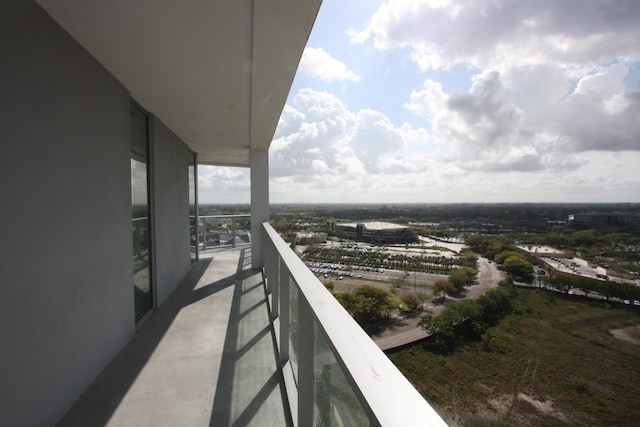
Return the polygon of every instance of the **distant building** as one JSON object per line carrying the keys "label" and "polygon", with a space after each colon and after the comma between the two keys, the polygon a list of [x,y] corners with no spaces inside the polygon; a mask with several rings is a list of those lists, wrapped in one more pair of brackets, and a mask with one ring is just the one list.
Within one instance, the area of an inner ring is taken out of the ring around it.
{"label": "distant building", "polygon": [[417,234],[409,227],[402,225],[385,222],[369,222],[365,223],[340,223],[336,224],[336,228],[344,232],[350,239],[376,244],[402,244],[416,242],[418,241]]}
{"label": "distant building", "polygon": [[603,280],[615,280],[619,281],[628,280],[632,281],[639,279],[637,274],[623,273],[608,269],[580,258],[576,258],[574,250],[562,250],[546,246],[518,245],[516,247],[519,251],[528,256],[530,261],[545,271],[546,275],[551,278],[574,276]]}
{"label": "distant building", "polygon": [[554,248],[547,246],[525,245],[516,245],[516,247],[519,251],[528,256],[537,258],[542,257],[565,258],[572,258],[575,252],[571,250],[562,250]]}
{"label": "distant building", "polygon": [[317,243],[326,243],[328,234],[324,232],[297,232],[295,236],[295,240],[296,244],[301,244],[303,245]]}
{"label": "distant building", "polygon": [[610,213],[593,212],[589,213],[584,213],[569,215],[569,222],[577,225],[586,226],[592,226],[609,225],[627,227],[640,227],[640,213]]}

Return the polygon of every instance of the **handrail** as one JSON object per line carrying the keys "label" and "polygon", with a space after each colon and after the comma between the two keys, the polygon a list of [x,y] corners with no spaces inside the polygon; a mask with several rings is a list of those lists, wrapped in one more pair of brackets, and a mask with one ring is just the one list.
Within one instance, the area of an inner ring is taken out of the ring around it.
{"label": "handrail", "polygon": [[[290,366],[294,370],[295,381],[285,382],[290,400],[294,424],[301,426],[314,425],[314,417],[341,417],[339,408],[342,395],[328,396],[334,401],[330,405],[325,401],[322,409],[318,403],[318,387],[328,390],[333,389],[331,384],[323,385],[324,377],[318,377],[318,358],[326,359],[326,355],[318,356],[317,351],[319,339],[326,343],[358,401],[364,414],[372,426],[442,426],[447,425],[442,419],[314,275],[266,221],[263,226],[265,236],[264,243],[272,247],[265,249],[265,275],[268,289],[272,292],[271,316],[278,324],[279,330],[275,330],[278,344],[279,359],[284,368]],[[292,366],[288,348],[292,333],[289,326],[295,322],[298,351],[296,366]],[[298,319],[290,319],[288,312],[291,294],[290,285],[294,285],[297,296]],[[313,337],[317,330],[321,337]],[[321,412],[332,411],[329,415]]]}
{"label": "handrail", "polygon": [[[231,247],[236,248],[236,220],[240,218],[250,218],[251,214],[231,214],[227,215],[222,214],[218,215],[197,215],[197,228],[202,231],[202,243],[198,236],[198,245],[202,244],[201,250],[205,251],[212,248]],[[230,220],[231,222],[232,243],[228,246],[223,244],[219,245],[207,246],[206,231],[205,223],[211,219]],[[250,244],[248,241],[246,244]]]}
{"label": "handrail", "polygon": [[208,219],[213,218],[234,218],[247,217],[247,218],[251,216],[251,214],[220,214],[218,215],[198,215],[198,218],[204,218]]}

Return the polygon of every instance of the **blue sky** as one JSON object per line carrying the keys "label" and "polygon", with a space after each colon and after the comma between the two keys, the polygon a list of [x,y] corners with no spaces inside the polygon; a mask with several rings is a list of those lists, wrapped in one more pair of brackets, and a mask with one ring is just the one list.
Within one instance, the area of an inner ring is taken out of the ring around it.
{"label": "blue sky", "polygon": [[[640,93],[640,2],[633,0],[542,0],[534,2],[515,0],[387,0],[324,0],[312,31],[270,149],[270,199],[271,203],[330,202],[370,203],[439,202],[640,202]],[[249,201],[249,177],[246,169],[201,166],[199,180],[201,203],[236,203]]]}

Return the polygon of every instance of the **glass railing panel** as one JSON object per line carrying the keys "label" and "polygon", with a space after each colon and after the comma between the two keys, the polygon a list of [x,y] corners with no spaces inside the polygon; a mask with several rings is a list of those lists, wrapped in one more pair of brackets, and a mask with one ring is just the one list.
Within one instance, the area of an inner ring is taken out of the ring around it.
{"label": "glass railing panel", "polygon": [[369,419],[331,350],[321,330],[315,324],[315,358],[314,362],[315,380],[315,389],[314,400],[315,406],[314,425],[324,427],[361,426],[369,426]]}
{"label": "glass railing panel", "polygon": [[[289,369],[283,372],[293,418],[299,425],[340,426],[380,425],[389,426],[425,425],[446,426],[441,418],[338,302],[268,223],[263,223],[268,250],[277,252],[281,265],[278,282],[283,291],[280,295],[280,326],[283,340],[288,344],[281,347],[278,359],[283,367],[290,364],[295,378],[288,381]],[[304,305],[305,309],[300,312],[299,305]],[[313,339],[302,334],[315,335]]]}
{"label": "glass railing panel", "polygon": [[247,246],[251,244],[251,225],[250,214],[235,214],[233,215],[212,215],[206,216],[200,215],[198,218],[199,222],[198,227],[198,243],[201,250]]}
{"label": "glass railing panel", "polygon": [[298,370],[298,356],[299,352],[298,345],[298,333],[299,329],[298,316],[298,292],[297,287],[292,277],[290,275],[288,279],[289,281],[289,357],[294,376],[296,383],[298,382],[297,374]]}

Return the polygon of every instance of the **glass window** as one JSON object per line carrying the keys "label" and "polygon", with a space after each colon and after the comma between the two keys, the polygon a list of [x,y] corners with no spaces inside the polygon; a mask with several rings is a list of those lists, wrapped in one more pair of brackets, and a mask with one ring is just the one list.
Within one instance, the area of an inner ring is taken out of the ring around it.
{"label": "glass window", "polygon": [[152,308],[151,246],[148,171],[148,119],[146,114],[134,105],[131,105],[130,111],[131,121],[131,185],[132,207],[132,234],[133,256],[133,272],[135,311],[136,323]]}
{"label": "glass window", "polygon": [[196,214],[197,210],[196,191],[196,157],[194,153],[191,163],[188,167],[189,191],[190,239],[190,249],[191,247],[190,255],[192,264],[196,262],[198,258],[198,243],[197,220]]}

